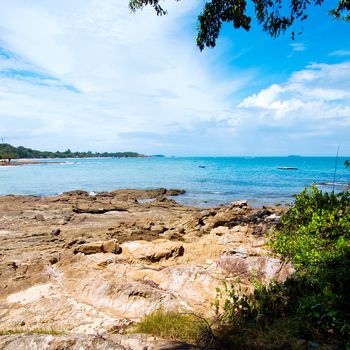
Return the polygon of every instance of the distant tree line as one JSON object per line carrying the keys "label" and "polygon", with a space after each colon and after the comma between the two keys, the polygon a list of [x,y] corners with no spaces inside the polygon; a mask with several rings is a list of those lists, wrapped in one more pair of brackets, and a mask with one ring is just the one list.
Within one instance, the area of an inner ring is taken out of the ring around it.
{"label": "distant tree line", "polygon": [[103,153],[90,151],[86,152],[73,152],[69,149],[63,152],[59,151],[54,152],[33,150],[22,146],[16,147],[6,143],[2,143],[4,144],[0,144],[0,158],[8,161],[9,162],[13,159],[21,158],[25,159],[32,158],[77,158],[102,157],[116,157],[120,158],[139,157],[145,157],[145,155],[134,152],[103,152]]}

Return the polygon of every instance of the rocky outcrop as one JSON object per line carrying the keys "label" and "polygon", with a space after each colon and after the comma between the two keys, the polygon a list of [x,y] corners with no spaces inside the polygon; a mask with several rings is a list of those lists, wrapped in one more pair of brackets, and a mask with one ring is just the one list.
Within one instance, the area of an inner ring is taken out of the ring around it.
{"label": "rocky outcrop", "polygon": [[[203,209],[183,206],[168,197],[182,193],[177,190],[158,189],[154,190],[121,190],[94,194],[81,191],[75,191],[52,197],[14,196],[0,196],[0,305],[0,330],[14,330],[22,332],[39,328],[64,332],[66,336],[40,335],[14,335],[0,337],[0,348],[6,344],[18,349],[25,348],[29,341],[47,346],[68,346],[82,348],[94,340],[97,346],[129,346],[136,350],[140,343],[152,350],[149,338],[146,345],[135,338],[121,338],[119,343],[111,338],[111,333],[122,332],[131,324],[149,313],[161,308],[168,310],[186,310],[210,317],[213,312],[212,303],[215,299],[216,289],[221,287],[223,282],[239,285],[248,293],[253,290],[252,279],[258,278],[265,283],[274,279],[282,281],[293,273],[293,267],[270,255],[266,240],[269,232],[279,221],[285,209],[281,208],[249,208],[247,201],[240,201],[218,208]],[[102,334],[108,338],[107,344],[96,339],[91,334]]]}
{"label": "rocky outcrop", "polygon": [[4,350],[30,350],[28,349],[53,350],[63,349],[76,350],[88,349],[95,350],[182,350],[196,350],[193,346],[179,342],[166,340],[151,336],[134,334],[135,335],[114,335],[110,336],[104,335],[61,335],[39,334],[14,334],[0,337],[0,348]]}
{"label": "rocky outcrop", "polygon": [[183,244],[162,239],[151,242],[141,241],[137,241],[127,242],[122,245],[125,254],[129,254],[132,259],[137,260],[145,260],[153,263],[158,262],[162,260],[174,259],[178,257],[183,256],[184,252]]}
{"label": "rocky outcrop", "polygon": [[121,248],[116,240],[110,240],[106,241],[93,242],[89,243],[81,244],[79,246],[74,249],[74,253],[92,254],[103,253],[112,253],[117,254],[121,252]]}

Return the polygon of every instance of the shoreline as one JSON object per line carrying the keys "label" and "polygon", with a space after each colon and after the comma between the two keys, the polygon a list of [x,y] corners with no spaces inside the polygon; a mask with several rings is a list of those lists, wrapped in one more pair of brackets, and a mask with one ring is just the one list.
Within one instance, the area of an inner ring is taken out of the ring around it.
{"label": "shoreline", "polygon": [[19,159],[21,160],[13,160],[10,162],[6,162],[0,161],[0,166],[20,166],[29,165],[52,164],[63,164],[66,162],[55,162],[57,161],[51,162],[47,161],[29,160],[25,160]]}
{"label": "shoreline", "polygon": [[199,208],[179,204],[172,197],[183,194],[182,190],[161,188],[152,190],[118,190],[90,195],[85,191],[73,191],[50,197],[20,196],[0,196],[0,244],[2,248],[0,266],[0,303],[7,309],[0,320],[0,331],[11,329],[22,331],[39,328],[51,329],[81,337],[91,334],[108,334],[117,328],[122,333],[130,324],[157,309],[174,310],[190,310],[203,315],[211,315],[217,287],[221,286],[222,280],[238,283],[245,290],[250,291],[253,287],[251,281],[254,275],[268,281],[275,279],[282,281],[293,272],[293,268],[270,255],[266,241],[269,233],[278,223],[286,208],[269,207],[251,208],[246,201],[237,201],[225,206],[212,208]]}

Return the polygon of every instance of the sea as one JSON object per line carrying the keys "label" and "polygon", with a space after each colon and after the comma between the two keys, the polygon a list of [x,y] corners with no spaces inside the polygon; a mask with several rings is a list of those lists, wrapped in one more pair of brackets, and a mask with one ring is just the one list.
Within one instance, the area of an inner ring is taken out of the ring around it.
{"label": "sea", "polygon": [[[350,157],[338,157],[336,166],[336,157],[310,157],[290,156],[288,157],[160,157],[138,158],[102,158],[47,160],[40,164],[17,166],[0,166],[0,195],[9,194],[47,196],[57,195],[63,192],[80,189],[96,193],[102,191],[129,188],[135,189],[170,188],[184,189],[186,193],[176,198],[180,203],[203,207],[218,206],[242,199],[248,200],[250,206],[273,205],[279,204],[287,205],[292,203],[295,195],[305,188],[314,184],[324,191],[344,191],[350,182],[350,168],[344,168],[344,161]],[[293,167],[298,169],[290,170],[278,169],[278,167]]]}

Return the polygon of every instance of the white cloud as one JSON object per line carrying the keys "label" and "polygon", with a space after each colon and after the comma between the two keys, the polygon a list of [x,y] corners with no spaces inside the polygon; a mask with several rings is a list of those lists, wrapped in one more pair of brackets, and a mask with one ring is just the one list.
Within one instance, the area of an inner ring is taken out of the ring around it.
{"label": "white cloud", "polygon": [[[350,154],[348,135],[350,124],[350,62],[339,64],[313,64],[292,74],[285,82],[268,86],[239,101],[237,97],[249,85],[250,90],[254,85],[253,74],[248,71],[237,71],[231,77],[218,67],[217,52],[208,50],[201,54],[194,44],[195,34],[196,0],[189,0],[178,5],[174,0],[166,4],[170,15],[158,18],[150,8],[132,15],[127,6],[128,0],[63,0],[56,2],[41,0],[13,0],[0,3],[0,45],[8,51],[0,54],[0,136],[13,143],[44,149],[103,150],[132,150],[148,153],[187,154],[282,154],[290,153],[315,154],[327,153],[329,143],[346,143]],[[300,43],[293,43],[293,51],[303,51],[306,47]]]}
{"label": "white cloud", "polygon": [[350,50],[346,50],[342,49],[341,50],[337,50],[330,53],[329,56],[337,56],[339,57],[350,56]]}
{"label": "white cloud", "polygon": [[[128,7],[128,0],[77,0],[73,2],[66,0],[56,3],[39,0],[28,2],[24,0],[15,0],[0,4],[0,44],[9,51],[16,53],[16,57],[0,58],[1,81],[0,92],[0,104],[1,132],[6,135],[10,133],[19,139],[24,137],[23,132],[36,146],[65,147],[57,142],[69,144],[75,142],[80,149],[98,146],[102,148],[101,139],[106,143],[122,143],[128,148],[128,140],[121,140],[122,132],[146,132],[169,133],[176,123],[177,128],[189,127],[198,122],[222,118],[233,106],[232,95],[250,80],[249,72],[226,79],[219,78],[210,66],[210,54],[201,54],[194,43],[194,23],[186,21],[186,15],[196,8],[196,0],[188,1],[180,6],[173,2],[168,2],[169,15],[159,18],[151,8],[132,15]],[[25,129],[19,127],[17,132],[13,132],[14,120],[20,125],[23,119],[32,121],[32,127],[28,122]],[[52,135],[58,137],[54,141]]]}
{"label": "white cloud", "polygon": [[306,49],[306,45],[305,47],[304,43],[291,43],[290,45],[292,48],[294,52],[298,52],[305,51]]}
{"label": "white cloud", "polygon": [[[340,140],[343,145],[344,150],[350,151],[348,132],[350,128],[350,61],[340,64],[312,64],[303,70],[294,73],[285,83],[272,85],[256,94],[246,97],[238,106],[240,110],[245,113],[246,118],[241,123],[255,123],[255,127],[266,136],[270,135],[271,139],[276,143],[276,150],[288,140],[292,142],[297,138],[300,144],[293,143],[293,147],[304,148],[304,152],[310,152],[305,145],[311,142],[314,154],[327,152],[326,144]],[[284,139],[280,141],[279,136]]]}

